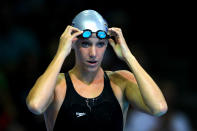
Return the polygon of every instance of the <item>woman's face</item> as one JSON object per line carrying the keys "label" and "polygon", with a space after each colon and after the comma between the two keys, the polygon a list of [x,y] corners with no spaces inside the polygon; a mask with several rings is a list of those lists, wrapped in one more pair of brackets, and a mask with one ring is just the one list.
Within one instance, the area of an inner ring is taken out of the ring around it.
{"label": "woman's face", "polygon": [[76,64],[84,69],[88,70],[89,71],[96,71],[100,66],[106,49],[108,42],[108,40],[106,39],[101,39],[97,38],[95,34],[93,33],[91,37],[87,39],[79,38],[76,42],[74,47],[76,58]]}

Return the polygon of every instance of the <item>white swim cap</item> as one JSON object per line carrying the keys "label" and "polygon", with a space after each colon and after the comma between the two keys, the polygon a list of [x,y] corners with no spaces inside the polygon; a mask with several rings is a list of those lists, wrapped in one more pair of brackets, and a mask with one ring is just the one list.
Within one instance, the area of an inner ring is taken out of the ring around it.
{"label": "white swim cap", "polygon": [[89,29],[93,32],[97,32],[99,30],[105,31],[107,34],[108,30],[108,25],[106,21],[104,19],[99,13],[94,10],[85,10],[76,15],[72,22],[72,26],[77,28],[81,30],[82,31],[88,29]]}

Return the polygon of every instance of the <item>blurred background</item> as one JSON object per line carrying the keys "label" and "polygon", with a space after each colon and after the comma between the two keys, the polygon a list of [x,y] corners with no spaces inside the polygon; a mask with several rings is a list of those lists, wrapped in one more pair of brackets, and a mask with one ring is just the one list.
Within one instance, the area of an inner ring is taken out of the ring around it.
{"label": "blurred background", "polygon": [[[26,107],[25,100],[29,92],[36,80],[45,70],[55,55],[58,45],[60,36],[68,25],[69,25],[76,14],[85,9],[93,9],[99,12],[107,20],[110,27],[119,27],[122,29],[124,36],[131,51],[142,66],[152,77],[158,84],[165,96],[169,107],[167,114],[158,118],[149,116],[131,109],[128,114],[126,130],[139,131],[192,131],[197,130],[196,114],[197,104],[197,99],[195,82],[196,78],[193,70],[195,57],[194,54],[194,41],[192,41],[192,31],[194,31],[194,9],[192,3],[165,1],[149,1],[145,3],[138,1],[117,1],[65,0],[14,0],[0,1],[0,95],[0,131],[42,131],[46,130],[43,115],[37,116],[31,113]],[[108,45],[102,65],[105,70],[110,70],[129,69],[125,62],[118,59],[110,46]],[[66,59],[60,72],[66,72],[72,68],[74,64],[74,52],[71,52],[70,56]]]}

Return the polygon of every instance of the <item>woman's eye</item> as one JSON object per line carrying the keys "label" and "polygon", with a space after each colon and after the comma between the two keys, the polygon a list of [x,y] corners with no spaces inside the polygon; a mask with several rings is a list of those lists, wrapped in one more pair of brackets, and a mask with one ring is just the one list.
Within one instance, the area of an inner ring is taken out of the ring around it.
{"label": "woman's eye", "polygon": [[86,48],[90,46],[91,44],[88,42],[82,42],[81,45],[81,47]]}
{"label": "woman's eye", "polygon": [[103,42],[99,42],[98,44],[97,42],[97,47],[102,47],[106,44]]}

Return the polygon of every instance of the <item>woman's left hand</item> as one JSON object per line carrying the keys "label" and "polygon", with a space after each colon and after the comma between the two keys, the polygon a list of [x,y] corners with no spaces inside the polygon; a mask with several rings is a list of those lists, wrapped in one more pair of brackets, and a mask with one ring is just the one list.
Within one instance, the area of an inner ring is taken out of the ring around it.
{"label": "woman's left hand", "polygon": [[127,45],[123,35],[122,32],[123,31],[119,28],[113,27],[108,29],[109,35],[115,37],[115,40],[111,39],[110,37],[109,41],[110,45],[114,48],[113,49],[118,57],[122,60],[126,60],[125,59],[130,52],[130,51]]}

